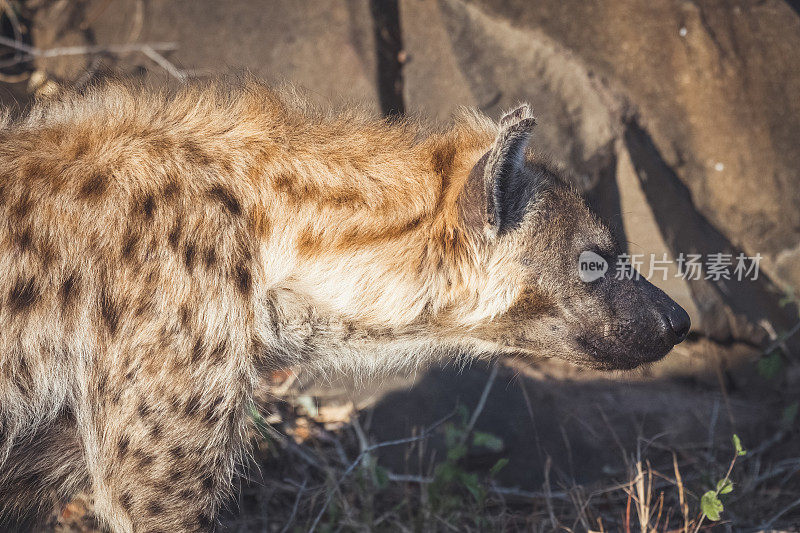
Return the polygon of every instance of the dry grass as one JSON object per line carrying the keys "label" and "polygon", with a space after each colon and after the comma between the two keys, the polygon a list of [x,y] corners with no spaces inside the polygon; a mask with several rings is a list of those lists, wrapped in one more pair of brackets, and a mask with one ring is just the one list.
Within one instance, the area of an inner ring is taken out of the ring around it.
{"label": "dry grass", "polygon": [[[333,421],[311,416],[301,407],[279,399],[261,407],[269,413],[281,412],[280,422],[268,426],[260,414],[254,414],[259,432],[253,437],[260,451],[260,467],[242,487],[238,504],[224,522],[231,531],[670,531],[680,532],[773,529],[797,532],[800,521],[800,452],[796,433],[783,426],[761,443],[750,443],[752,449],[731,468],[732,445],[714,449],[690,443],[681,448],[660,446],[657,438],[640,438],[626,451],[628,476],[589,486],[550,482],[550,460],[545,466],[545,481],[540,490],[532,491],[498,485],[491,471],[467,471],[461,461],[474,441],[470,439],[481,405],[469,414],[464,409],[404,439],[374,443],[357,415]],[[726,507],[719,522],[711,522],[700,512],[700,497],[728,473],[735,489],[722,498]],[[410,470],[423,473],[392,472],[381,466],[377,453],[383,447],[403,447]],[[445,453],[421,468],[411,468],[427,458],[430,435],[451,434]],[[489,393],[492,377],[483,392]]]}

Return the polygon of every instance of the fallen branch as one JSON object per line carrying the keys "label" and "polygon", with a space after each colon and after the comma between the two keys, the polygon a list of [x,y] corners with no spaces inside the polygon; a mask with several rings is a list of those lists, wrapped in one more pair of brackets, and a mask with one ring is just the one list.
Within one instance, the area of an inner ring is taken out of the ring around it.
{"label": "fallen branch", "polygon": [[776,522],[780,517],[794,508],[800,506],[800,500],[799,498],[785,507],[777,513],[771,518],[763,524],[758,527],[759,530],[768,530],[772,528],[772,524]]}
{"label": "fallen branch", "polygon": [[116,54],[139,52],[145,55],[170,74],[182,82],[189,76],[186,72],[178,68],[163,56],[159,51],[169,51],[177,49],[177,44],[170,42],[142,43],[134,43],[114,45],[88,45],[61,47],[46,49],[41,49],[7,37],[0,36],[0,45],[6,46],[19,52],[14,58],[0,63],[0,68],[4,68],[38,59],[44,59],[57,57],[81,55]]}
{"label": "fallen branch", "polygon": [[21,61],[36,58],[48,58],[73,55],[88,55],[105,53],[120,54],[134,52],[144,52],[146,49],[168,51],[177,49],[177,44],[170,42],[142,43],[134,43],[114,45],[84,45],[52,48],[48,49],[41,49],[6,37],[0,36],[0,45],[4,45],[24,53],[30,57],[21,59]]}
{"label": "fallen branch", "polygon": [[497,376],[498,370],[498,364],[493,364],[490,375],[485,385],[477,405],[471,416],[461,439],[461,444],[465,444],[473,433],[475,425],[484,408],[489,394]]}
{"label": "fallen branch", "polygon": [[299,490],[296,496],[292,510],[289,518],[282,529],[280,533],[287,533],[294,522],[299,506],[302,497],[306,489],[308,481],[308,478],[305,478],[302,485]]}
{"label": "fallen branch", "polygon": [[184,70],[180,69],[150,46],[145,46],[141,49],[144,54],[167,72],[181,82],[185,82],[189,75]]}

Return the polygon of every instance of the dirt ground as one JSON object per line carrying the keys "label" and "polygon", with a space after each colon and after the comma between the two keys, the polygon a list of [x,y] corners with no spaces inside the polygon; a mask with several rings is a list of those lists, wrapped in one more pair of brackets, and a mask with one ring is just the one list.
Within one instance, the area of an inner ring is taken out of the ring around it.
{"label": "dirt ground", "polygon": [[[638,371],[612,374],[580,370],[556,361],[452,364],[409,375],[355,384],[340,376],[311,376],[290,371],[267,377],[253,413],[254,462],[243,467],[244,474],[222,523],[225,531],[689,531],[697,529],[727,531],[772,530],[800,531],[800,435],[797,412],[800,395],[800,353],[776,343],[770,349],[735,334],[719,343],[697,331],[664,361]],[[494,110],[496,95],[472,90],[435,77],[416,49],[418,70],[411,70],[405,87],[396,85],[398,68],[413,60],[397,43],[397,2],[344,0],[335,4],[304,1],[244,2],[129,0],[107,1],[32,0],[12,3],[19,22],[4,14],[2,34],[14,37],[14,23],[24,30],[18,38],[43,50],[69,46],[98,47],[98,53],[59,54],[1,67],[0,102],[19,112],[35,97],[55,91],[59,84],[81,85],[110,74],[132,76],[146,83],[177,84],[186,76],[234,74],[247,70],[276,83],[295,82],[320,102],[355,102],[379,113],[451,108],[458,101]],[[45,531],[102,531],[91,515],[92,501],[84,494],[53,514]],[[401,3],[409,20],[419,17],[411,35],[419,42],[436,43],[438,28],[424,25],[426,4]],[[708,490],[717,491],[725,509],[719,521],[703,518],[702,497]],[[110,53],[108,44],[170,43],[153,54],[139,49]],[[749,453],[737,457],[731,436],[738,435]],[[729,476],[734,490],[722,493],[718,483]],[[676,284],[675,289],[693,305],[688,287]],[[446,111],[428,114],[444,121]],[[6,61],[15,55],[4,49]]]}

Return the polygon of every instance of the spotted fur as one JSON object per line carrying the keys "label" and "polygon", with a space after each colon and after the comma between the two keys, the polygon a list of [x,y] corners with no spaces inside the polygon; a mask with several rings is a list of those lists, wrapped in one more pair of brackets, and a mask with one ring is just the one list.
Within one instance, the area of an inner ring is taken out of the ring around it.
{"label": "spotted fur", "polygon": [[[23,119],[5,123],[0,131],[0,408],[0,514],[8,521],[85,489],[93,495],[97,515],[114,531],[210,531],[238,466],[245,459],[245,414],[258,373],[291,365],[365,373],[404,370],[449,353],[480,354],[549,346],[559,335],[552,287],[534,286],[523,256],[534,234],[562,235],[567,223],[533,233],[516,210],[513,227],[525,227],[528,234],[485,230],[506,210],[483,211],[487,196],[504,196],[487,188],[481,159],[492,150],[492,171],[522,162],[532,121],[526,108],[497,123],[465,111],[447,131],[429,131],[414,122],[388,122],[351,111],[336,113],[315,110],[293,95],[275,91],[251,81],[191,85],[174,92],[148,90],[113,82],[37,104]],[[582,234],[609,240],[574,193],[560,189],[548,201],[583,222]],[[521,315],[541,321],[541,335],[515,329]]]}

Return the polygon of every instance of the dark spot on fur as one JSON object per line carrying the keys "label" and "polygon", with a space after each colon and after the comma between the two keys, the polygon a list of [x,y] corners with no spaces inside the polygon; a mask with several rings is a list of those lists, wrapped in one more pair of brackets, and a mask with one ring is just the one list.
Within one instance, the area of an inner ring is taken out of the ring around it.
{"label": "dark spot on fur", "polygon": [[193,395],[189,400],[186,405],[184,410],[187,415],[194,415],[198,413],[200,408],[201,400],[198,395]]}
{"label": "dark spot on fur", "polygon": [[126,512],[130,513],[132,506],[132,498],[131,494],[127,492],[123,492],[120,496],[119,500],[121,505]]}
{"label": "dark spot on fur", "polygon": [[197,250],[195,245],[190,243],[186,245],[184,252],[184,263],[188,271],[191,273],[194,267]]}
{"label": "dark spot on fur", "polygon": [[150,435],[152,439],[156,440],[160,439],[163,433],[163,426],[160,421],[156,421],[150,428]]}
{"label": "dark spot on fur", "polygon": [[100,296],[100,304],[101,316],[107,328],[112,335],[116,334],[119,325],[120,311],[118,307],[107,292],[106,290],[102,290]]}
{"label": "dark spot on fur", "polygon": [[353,323],[349,322],[346,325],[345,332],[342,338],[344,342],[345,341],[348,341],[356,334],[357,330],[356,326]]}
{"label": "dark spot on fur", "polygon": [[55,260],[56,256],[55,248],[52,244],[48,237],[44,236],[38,241],[37,252],[42,265],[46,269]]}
{"label": "dark spot on fur", "polygon": [[114,392],[111,398],[112,403],[115,405],[119,405],[120,402],[122,397],[123,391],[124,390],[120,387],[118,386],[114,388]]}
{"label": "dark spot on fur", "polygon": [[59,290],[60,298],[61,296],[62,306],[66,308],[70,303],[72,299],[76,296],[78,288],[76,275],[74,272],[65,278]]}
{"label": "dark spot on fur", "polygon": [[30,196],[29,192],[25,191],[20,197],[20,198],[13,208],[12,213],[16,218],[21,219],[25,218],[29,213],[33,205]]}
{"label": "dark spot on fur", "polygon": [[[175,484],[179,482],[184,476],[184,472],[177,468],[173,470],[172,471],[168,477],[169,482],[173,484]],[[169,488],[174,489],[174,486]]]}
{"label": "dark spot on fur", "polygon": [[210,411],[214,411],[215,410],[223,403],[224,399],[222,396],[217,396],[210,406]]}
{"label": "dark spot on fur", "polygon": [[181,445],[175,445],[170,448],[168,452],[170,456],[173,460],[177,462],[183,459],[185,455],[185,451]]}
{"label": "dark spot on fur", "polygon": [[39,295],[34,279],[31,278],[26,280],[19,279],[16,281],[9,294],[9,306],[13,312],[18,312],[26,310],[34,305]]}
{"label": "dark spot on fur", "polygon": [[235,269],[235,278],[237,287],[242,294],[249,297],[252,287],[252,279],[250,269],[243,263],[239,263]]}
{"label": "dark spot on fur", "polygon": [[143,451],[144,450],[137,450],[138,462],[140,468],[146,468],[150,466],[155,461],[155,457],[153,455]]}
{"label": "dark spot on fur", "polygon": [[227,350],[227,341],[223,339],[214,348],[211,353],[211,357],[215,363],[219,364],[225,361],[224,356]]}
{"label": "dark spot on fur", "polygon": [[226,209],[231,215],[240,216],[242,212],[241,204],[232,191],[225,187],[220,185],[218,185],[211,188],[208,193],[210,197],[222,203]]}
{"label": "dark spot on fur", "polygon": [[182,328],[187,331],[191,329],[191,314],[188,306],[185,303],[180,305],[179,310],[179,317],[180,323]]}
{"label": "dark spot on fur", "polygon": [[211,474],[207,474],[202,477],[201,484],[202,488],[207,492],[211,492],[214,487],[214,479]]}
{"label": "dark spot on fur", "polygon": [[137,407],[137,411],[140,417],[140,418],[145,419],[149,416],[150,412],[150,409],[148,405],[142,400],[143,401],[140,401]]}
{"label": "dark spot on fur", "polygon": [[16,245],[24,252],[30,249],[32,242],[31,229],[26,227],[21,233],[15,234],[14,239]]}
{"label": "dark spot on fur", "polygon": [[147,512],[152,515],[158,515],[163,513],[164,509],[163,505],[159,501],[155,500],[151,500],[147,506]]}
{"label": "dark spot on fur", "polygon": [[192,349],[191,358],[191,363],[196,364],[200,361],[205,351],[205,347],[203,342],[199,337],[195,342]]}
{"label": "dark spot on fur", "polygon": [[213,520],[204,512],[199,512],[197,518],[197,523],[199,527],[202,531],[210,530],[213,525]]}
{"label": "dark spot on fur", "polygon": [[129,436],[123,435],[120,439],[118,445],[118,453],[121,458],[125,458],[127,455],[129,450],[130,440]]}
{"label": "dark spot on fur", "polygon": [[170,232],[168,236],[168,241],[170,245],[173,249],[177,250],[180,242],[181,234],[181,222],[182,221],[178,220],[173,228]]}
{"label": "dark spot on fur", "polygon": [[174,200],[177,196],[179,192],[179,187],[176,181],[169,181],[165,186],[162,193],[165,200],[169,201]]}
{"label": "dark spot on fur", "polygon": [[145,220],[147,221],[152,219],[155,211],[155,199],[152,194],[147,194],[141,204],[141,211],[143,215]]}
{"label": "dark spot on fur", "polygon": [[79,197],[86,199],[98,198],[108,189],[108,178],[104,175],[98,173],[86,180],[81,187],[79,191]]}
{"label": "dark spot on fur", "polygon": [[180,144],[185,153],[185,157],[190,161],[199,165],[210,165],[215,160],[197,143],[190,140],[186,140]]}
{"label": "dark spot on fur", "polygon": [[138,236],[134,231],[128,230],[123,240],[122,251],[122,258],[126,260],[131,260],[135,252],[136,245],[138,241]]}
{"label": "dark spot on fur", "polygon": [[216,252],[213,248],[210,248],[205,251],[203,255],[205,265],[208,269],[214,267],[217,261],[217,257]]}
{"label": "dark spot on fur", "polygon": [[210,408],[205,413],[203,418],[206,424],[210,426],[214,426],[219,422],[220,418],[220,414],[215,410]]}
{"label": "dark spot on fur", "polygon": [[88,150],[88,145],[83,139],[78,139],[75,145],[74,150],[74,158],[81,158]]}

